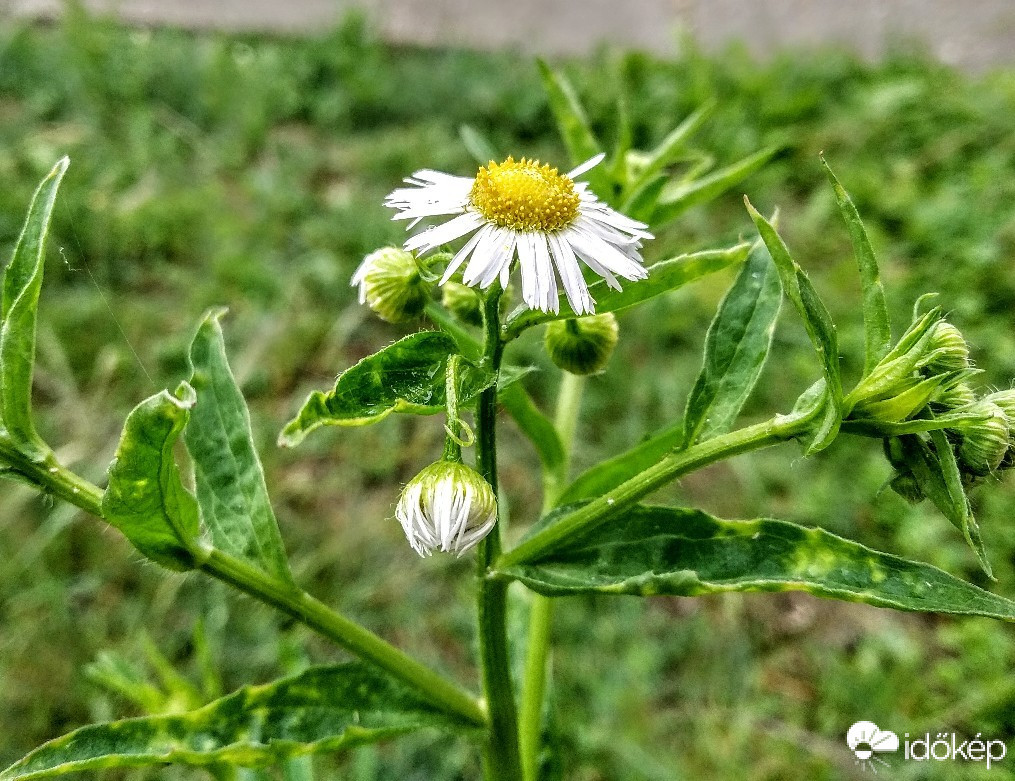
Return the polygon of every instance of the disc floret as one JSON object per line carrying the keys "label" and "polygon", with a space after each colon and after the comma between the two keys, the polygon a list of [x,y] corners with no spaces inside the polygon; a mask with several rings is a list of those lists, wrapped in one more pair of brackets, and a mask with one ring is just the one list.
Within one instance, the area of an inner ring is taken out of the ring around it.
{"label": "disc floret", "polygon": [[524,157],[517,161],[509,156],[503,163],[491,162],[479,169],[469,196],[471,204],[487,221],[497,226],[525,232],[554,232],[562,230],[573,224],[579,215],[580,197],[571,178],[558,172],[557,168]]}

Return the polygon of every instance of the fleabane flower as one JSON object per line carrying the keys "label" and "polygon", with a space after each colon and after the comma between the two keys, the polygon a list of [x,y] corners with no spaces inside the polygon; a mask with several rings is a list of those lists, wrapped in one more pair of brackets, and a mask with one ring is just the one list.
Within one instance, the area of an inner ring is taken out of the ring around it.
{"label": "fleabane flower", "polygon": [[479,543],[493,528],[497,520],[497,503],[492,488],[476,471],[461,462],[443,460],[434,463],[424,469],[405,486],[396,508],[396,515],[411,546],[421,556],[426,557],[439,550],[461,556]]}
{"label": "fleabane flower", "polygon": [[565,174],[536,160],[509,158],[482,166],[473,179],[431,170],[418,171],[404,182],[412,186],[396,189],[386,198],[385,205],[398,211],[393,220],[411,220],[410,229],[426,218],[455,215],[452,219],[413,235],[405,244],[405,249],[423,254],[466,236],[470,237],[451,260],[439,284],[445,284],[464,264],[463,283],[486,290],[496,279],[506,288],[515,258],[520,266],[523,300],[530,308],[555,313],[559,311],[558,279],[575,314],[593,314],[595,304],[583,274],[581,263],[606,280],[610,288],[621,289],[618,277],[633,281],[648,277],[639,251],[644,240],[653,238],[646,225],[617,212],[599,200],[585,182],[574,181],[604,159],[602,153]]}

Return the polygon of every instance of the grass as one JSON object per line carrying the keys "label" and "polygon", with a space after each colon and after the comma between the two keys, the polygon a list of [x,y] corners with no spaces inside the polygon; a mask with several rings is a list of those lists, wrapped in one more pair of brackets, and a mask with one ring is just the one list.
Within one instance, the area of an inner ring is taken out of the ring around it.
{"label": "grass", "polygon": [[[299,578],[320,596],[441,668],[473,680],[469,563],[415,559],[389,515],[399,486],[438,453],[442,432],[431,420],[390,419],[380,426],[314,435],[296,453],[276,450],[273,438],[310,388],[327,385],[334,373],[402,333],[358,308],[347,278],[364,253],[401,237],[379,202],[401,177],[422,166],[467,173],[472,165],[456,133],[468,121],[504,150],[559,161],[563,156],[531,62],[517,55],[390,48],[356,20],[312,41],[126,29],[72,12],[57,26],[6,26],[0,33],[0,248],[9,254],[34,184],[64,152],[73,160],[57,207],[43,302],[36,402],[47,433],[65,460],[100,482],[125,414],[140,398],[180,380],[192,327],[208,305],[227,304],[231,357],[248,397],[282,528]],[[858,291],[846,236],[816,156],[823,149],[866,219],[881,260],[897,329],[918,294],[933,289],[972,343],[989,385],[1008,386],[1015,363],[1015,73],[1003,70],[974,80],[906,51],[872,66],[838,52],[785,53],[759,64],[735,49],[712,58],[689,48],[676,60],[610,52],[565,65],[604,138],[614,133],[616,96],[627,92],[637,143],[648,146],[710,96],[720,108],[699,137],[701,148],[725,163],[772,143],[787,143],[786,152],[743,186],[760,210],[779,208],[788,243],[827,297],[840,328],[851,377],[859,370]],[[1010,739],[1015,735],[1015,638],[1008,627],[982,620],[910,616],[797,596],[733,596],[695,600],[570,599],[557,614],[551,768],[567,779],[834,779],[859,777],[841,739],[851,722],[867,718],[899,731],[950,730]],[[337,659],[335,648],[198,578],[168,576],[141,562],[118,534],[10,482],[0,492],[0,749],[0,764],[85,721],[140,713],[91,663],[107,652],[133,670],[126,676],[156,680],[142,634],[206,691],[228,690],[313,661]],[[873,443],[842,440],[829,452],[805,462],[793,446],[712,468],[661,494],[729,517],[769,515],[823,526],[879,548],[928,561],[987,586],[956,531],[928,506],[911,507],[881,488],[890,471]],[[592,381],[579,431],[579,468],[676,418],[699,365],[698,351],[727,274],[624,317],[615,369]],[[319,761],[320,778],[472,779],[479,761],[469,746],[426,735]],[[799,323],[788,313],[780,324],[775,355],[746,416],[784,409],[816,375]],[[751,229],[736,193],[689,213],[654,246],[652,257],[726,243]],[[1011,484],[979,492],[975,501],[1003,594],[1015,594],[1015,526],[1010,522]],[[516,519],[534,517],[533,454],[506,422],[503,428],[504,481]],[[156,770],[108,777],[189,778],[193,773]],[[537,337],[517,349],[545,367]],[[990,771],[991,780],[1015,777],[1003,763]]]}

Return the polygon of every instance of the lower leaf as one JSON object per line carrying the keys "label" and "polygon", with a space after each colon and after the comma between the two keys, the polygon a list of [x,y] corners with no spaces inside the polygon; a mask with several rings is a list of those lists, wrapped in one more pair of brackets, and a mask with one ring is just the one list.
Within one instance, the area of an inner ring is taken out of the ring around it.
{"label": "lower leaf", "polygon": [[[960,580],[931,565],[879,552],[819,529],[771,519],[732,521],[718,519],[698,510],[637,505],[625,514],[569,546],[530,563],[505,568],[497,574],[519,580],[538,593],[555,596],[587,593],[694,596],[734,591],[805,591],[820,597],[859,602],[899,610],[985,616],[1015,621],[1015,602]],[[553,524],[553,516],[574,508],[561,508],[539,524]]]}
{"label": "lower leaf", "polygon": [[248,767],[260,766],[311,753],[334,751],[426,728],[459,731],[470,726],[426,703],[383,671],[360,662],[314,668],[263,686],[246,687],[190,713],[170,716],[145,717],[86,726],[42,746],[0,774],[0,781],[16,781],[50,777],[78,771],[175,763],[194,766],[224,763]]}

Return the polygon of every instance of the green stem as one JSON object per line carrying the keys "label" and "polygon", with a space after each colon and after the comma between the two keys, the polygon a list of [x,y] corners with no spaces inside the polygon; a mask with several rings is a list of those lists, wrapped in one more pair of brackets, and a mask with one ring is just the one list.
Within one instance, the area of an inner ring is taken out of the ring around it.
{"label": "green stem", "polygon": [[[456,684],[428,668],[365,628],[334,611],[315,598],[291,585],[278,582],[256,568],[219,550],[202,548],[198,569],[287,614],[366,660],[373,662],[424,695],[432,702],[478,726],[486,726],[486,715],[475,698]],[[61,466],[52,454],[42,461],[31,461],[17,451],[7,442],[0,438],[0,456],[17,472],[44,490],[98,517],[103,517],[101,489]]]}
{"label": "green stem", "polygon": [[812,423],[810,415],[782,416],[714,438],[667,456],[654,465],[602,496],[563,516],[555,523],[529,538],[497,560],[496,570],[533,560],[598,527],[664,484],[706,465],[743,453],[773,445],[792,438],[804,432]]}
{"label": "green stem", "polygon": [[536,781],[538,777],[539,759],[541,743],[543,706],[549,674],[548,662],[554,602],[552,598],[533,593],[530,611],[524,675],[519,718],[519,737],[522,766],[522,778],[526,781]]}
{"label": "green stem", "polygon": [[[553,599],[533,593],[530,613],[525,666],[520,711],[520,743],[524,781],[537,781],[543,706],[549,673],[549,656],[553,609]],[[550,511],[556,504],[569,476],[574,437],[585,384],[584,377],[564,372],[561,379],[554,422],[563,448],[563,460],[553,472],[543,471],[544,490],[542,516]]]}
{"label": "green stem", "polygon": [[339,614],[309,594],[279,583],[254,567],[213,548],[199,568],[204,572],[285,613],[364,659],[372,662],[410,685],[433,702],[479,726],[485,725],[487,719],[482,709],[472,696],[439,674],[428,668],[365,628]]}
{"label": "green stem", "polygon": [[[508,582],[493,580],[487,577],[489,569],[501,552],[502,518],[495,528],[479,545],[477,565],[477,614],[480,660],[483,689],[490,720],[490,730],[484,756],[484,770],[486,779],[502,781],[517,781],[521,776],[518,740],[517,716],[507,636],[507,596]],[[480,394],[477,411],[477,468],[497,494],[496,433],[497,383]],[[499,371],[504,345],[501,339],[499,319],[499,302],[501,291],[496,287],[486,298],[484,304],[485,333],[483,363],[496,375]]]}

